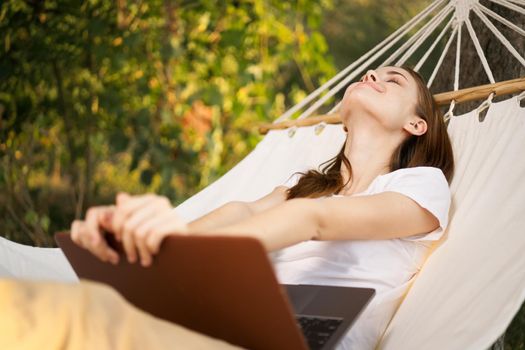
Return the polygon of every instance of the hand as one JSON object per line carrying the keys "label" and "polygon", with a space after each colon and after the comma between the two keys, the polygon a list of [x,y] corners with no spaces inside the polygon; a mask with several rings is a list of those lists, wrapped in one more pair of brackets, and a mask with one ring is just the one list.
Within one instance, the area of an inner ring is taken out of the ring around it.
{"label": "hand", "polygon": [[93,207],[88,210],[84,221],[76,220],[72,223],[71,230],[71,238],[76,244],[88,250],[103,261],[117,264],[119,259],[118,254],[112,249],[108,245],[103,237],[102,230],[111,230],[111,223],[115,208],[114,206],[99,206],[97,207]]}
{"label": "hand", "polygon": [[135,262],[139,254],[142,266],[149,266],[152,261],[152,255],[157,253],[163,238],[171,234],[186,234],[188,230],[187,224],[176,214],[169,200],[165,197],[150,194],[135,196],[131,196],[125,193],[121,193],[117,195],[115,211],[112,218],[111,227],[111,231],[115,234],[116,238],[122,242],[129,262]]}

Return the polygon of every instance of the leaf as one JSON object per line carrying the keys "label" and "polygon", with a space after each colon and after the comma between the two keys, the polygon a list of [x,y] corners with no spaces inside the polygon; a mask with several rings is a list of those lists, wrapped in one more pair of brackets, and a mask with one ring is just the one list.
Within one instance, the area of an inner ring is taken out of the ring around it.
{"label": "leaf", "polygon": [[114,129],[109,139],[112,150],[117,153],[122,152],[126,150],[129,144],[129,139],[125,134],[120,128]]}
{"label": "leaf", "polygon": [[230,46],[234,47],[238,47],[242,45],[244,34],[243,30],[239,29],[228,29],[230,30],[226,30],[221,33],[221,45],[226,47]]}

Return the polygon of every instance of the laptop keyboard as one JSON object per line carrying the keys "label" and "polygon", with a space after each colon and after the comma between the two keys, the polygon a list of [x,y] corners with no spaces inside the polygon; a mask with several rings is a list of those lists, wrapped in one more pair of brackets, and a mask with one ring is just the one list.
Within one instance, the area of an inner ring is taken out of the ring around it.
{"label": "laptop keyboard", "polygon": [[342,323],[342,319],[338,318],[325,318],[312,316],[300,315],[296,315],[297,322],[301,328],[310,349],[314,350],[321,349],[330,338],[333,333],[337,330],[338,326]]}

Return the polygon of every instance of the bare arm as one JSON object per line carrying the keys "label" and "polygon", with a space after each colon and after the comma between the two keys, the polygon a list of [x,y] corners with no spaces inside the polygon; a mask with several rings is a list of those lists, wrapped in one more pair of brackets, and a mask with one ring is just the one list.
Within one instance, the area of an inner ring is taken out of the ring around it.
{"label": "bare arm", "polygon": [[[430,232],[439,226],[437,218],[410,198],[396,192],[387,192],[368,196],[318,199],[300,198],[285,201],[286,187],[277,187],[272,193],[254,202],[228,204],[187,225],[175,215],[169,202],[165,197],[151,196],[139,196],[126,198],[116,206],[131,207],[142,206],[140,210],[131,210],[124,223],[122,241],[126,244],[128,238],[132,249],[126,250],[130,262],[136,261],[137,250],[145,267],[151,263],[151,254],[156,254],[164,237],[171,234],[238,235],[255,237],[260,240],[269,251],[280,249],[307,240],[387,239],[405,237],[417,234]],[[91,235],[79,232],[78,235],[85,238],[81,242],[92,242]],[[82,227],[89,229],[89,220]],[[92,247],[92,251],[96,254],[97,250]]]}
{"label": "bare arm", "polygon": [[131,196],[121,192],[117,197],[116,206],[89,208],[85,221],[76,220],[72,225],[71,232],[72,239],[78,244],[89,250],[104,261],[110,261],[115,264],[119,261],[118,255],[108,246],[103,238],[101,228],[114,233],[117,239],[122,241],[129,262],[135,262],[139,254],[144,266],[151,264],[151,253],[156,253],[164,236],[172,232],[185,233],[200,233],[209,231],[234,224],[239,221],[245,220],[256,214],[285,202],[287,188],[283,186],[278,186],[269,194],[253,202],[244,202],[236,201],[228,203],[192,222],[187,224],[176,214],[167,198],[150,194],[138,196]]}
{"label": "bare arm", "polygon": [[255,201],[251,202],[233,201],[227,203],[216,209],[189,223],[188,224],[188,230],[191,232],[201,232],[226,226],[245,219],[282,203],[286,201],[286,193],[287,187],[283,186],[278,186],[269,194]]}
{"label": "bare arm", "polygon": [[213,230],[208,234],[239,235],[245,235],[259,238],[268,251],[280,249],[303,241],[314,240],[387,239],[405,237],[417,234],[430,232],[439,226],[438,220],[429,212],[411,199],[401,194],[392,192],[386,192],[375,195],[354,197],[317,199],[300,198],[291,200],[234,224]]}

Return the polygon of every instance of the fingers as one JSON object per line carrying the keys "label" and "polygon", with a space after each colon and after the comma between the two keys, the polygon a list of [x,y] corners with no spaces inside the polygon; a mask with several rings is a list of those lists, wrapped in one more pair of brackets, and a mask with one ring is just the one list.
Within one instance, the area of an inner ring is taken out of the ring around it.
{"label": "fingers", "polygon": [[166,236],[168,236],[173,233],[169,228],[170,227],[163,226],[165,227],[161,227],[151,234],[148,237],[146,244],[147,248],[151,254],[157,254],[160,248],[160,246],[163,240]]}
{"label": "fingers", "polygon": [[[167,230],[163,227],[168,223],[172,222],[172,214],[169,210],[163,213],[143,222],[141,225],[136,228],[135,233],[137,247],[141,257],[141,261],[144,266],[150,266],[152,259],[152,255],[157,253],[160,243],[166,234],[175,232],[171,226],[168,228],[172,230]],[[163,228],[163,231],[158,229]]]}
{"label": "fingers", "polygon": [[123,237],[133,237],[134,242],[141,260],[142,266],[149,266],[151,263],[151,253],[146,249],[145,241],[150,229],[155,221],[159,219],[159,214],[163,212],[163,210],[153,203],[153,204],[146,207],[132,215],[124,224]]}
{"label": "fingers", "polygon": [[118,254],[108,246],[103,238],[101,228],[113,232],[122,243],[124,249],[129,262],[134,263],[140,258],[142,266],[149,266],[152,262],[152,255],[157,253],[164,237],[175,233],[179,234],[187,232],[187,225],[176,214],[167,198],[154,195],[131,196],[125,193],[117,195],[116,206],[96,207],[88,210],[85,221],[73,221],[71,229],[72,239],[78,244],[87,249],[104,261],[118,262]]}
{"label": "fingers", "polygon": [[[150,222],[155,222],[166,214],[172,211],[172,207],[168,199],[164,197],[153,195],[135,196],[119,195],[117,199],[117,208],[113,218],[113,226],[120,236],[129,262],[134,263],[137,259],[139,254],[142,265],[147,266],[151,264],[151,253],[147,248],[145,243],[148,232],[144,227],[152,227]],[[139,226],[143,229],[138,230]]]}
{"label": "fingers", "polygon": [[128,262],[132,263],[136,262],[137,258],[137,254],[134,236],[135,235],[127,233],[129,234],[122,235],[121,241],[128,260]]}
{"label": "fingers", "polygon": [[127,221],[129,217],[142,207],[146,206],[150,202],[154,201],[157,196],[150,194],[135,196],[131,196],[125,193],[118,193],[116,200],[116,208],[113,214],[111,221],[111,230],[115,235],[118,241],[122,239],[123,231],[123,224]]}
{"label": "fingers", "polygon": [[88,237],[84,231],[86,229],[82,226],[85,224],[84,222],[79,220],[75,220],[72,224],[71,229],[71,237],[73,241],[74,242],[78,245],[84,248],[87,248],[87,242],[85,241],[86,237],[86,235],[88,240],[89,239],[89,235]]}
{"label": "fingers", "polygon": [[108,231],[108,232],[112,232],[112,222],[114,214],[116,207],[113,205],[106,207],[108,208],[101,213],[100,214],[99,219],[99,224],[102,229]]}
{"label": "fingers", "polygon": [[130,234],[137,231],[136,230],[139,226],[143,223],[156,216],[161,212],[163,212],[164,208],[159,208],[158,204],[150,201],[150,204],[142,208],[129,216],[128,217],[122,226],[123,235]]}
{"label": "fingers", "polygon": [[134,237],[135,243],[143,266],[149,266],[152,261],[152,255],[157,254],[162,241],[167,235],[174,234],[185,234],[188,230],[187,225],[176,213],[171,207],[171,205],[166,206],[161,201],[156,205],[151,205],[154,209],[153,214],[146,217],[141,222],[131,233]]}
{"label": "fingers", "polygon": [[169,235],[175,234],[180,235],[188,235],[188,228],[187,223],[182,220],[172,209],[170,212],[166,212],[166,214],[150,224],[149,230],[145,240],[145,246],[151,254],[157,254],[160,248],[161,243],[164,238]]}
{"label": "fingers", "polygon": [[86,231],[86,239],[89,239],[93,245],[98,244],[101,240],[101,233],[99,229],[99,221],[100,207],[94,207],[88,209],[86,213],[85,222],[87,230]]}
{"label": "fingers", "polygon": [[85,221],[76,220],[72,223],[71,230],[71,237],[74,242],[89,251],[103,261],[108,261],[114,264],[118,263],[118,254],[108,246],[99,229],[99,225],[98,223],[102,214],[107,210],[107,207],[96,207],[88,210]]}

